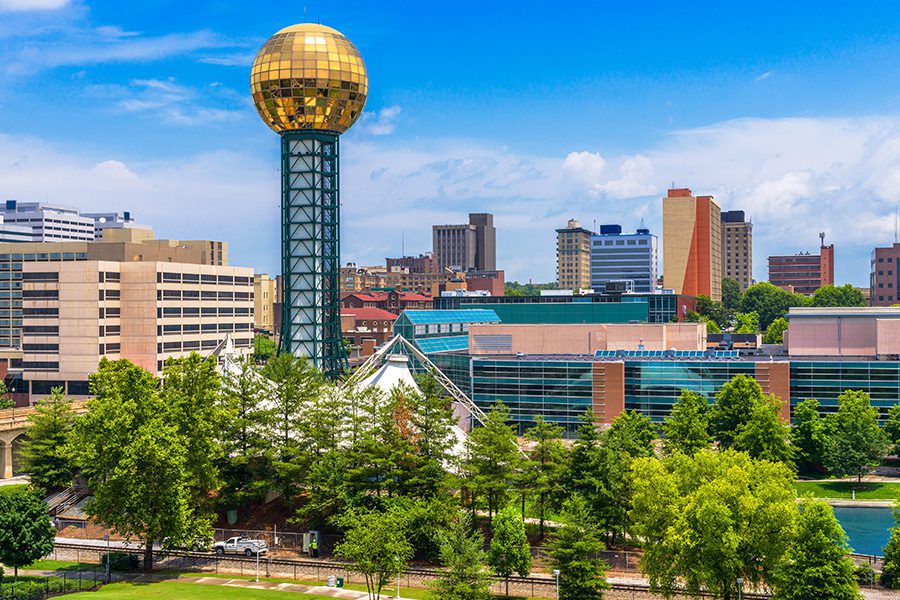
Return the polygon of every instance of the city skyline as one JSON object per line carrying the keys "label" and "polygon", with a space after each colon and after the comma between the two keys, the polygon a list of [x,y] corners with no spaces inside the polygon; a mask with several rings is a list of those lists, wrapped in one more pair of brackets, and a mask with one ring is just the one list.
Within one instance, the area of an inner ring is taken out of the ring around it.
{"label": "city skyline", "polygon": [[[62,0],[0,0],[0,181],[2,198],[72,205],[84,211],[129,210],[164,237],[225,239],[232,243],[232,263],[278,273],[278,159],[269,134],[247,100],[249,65],[259,44],[287,22],[322,21],[351,36],[365,58],[373,82],[367,112],[342,143],[342,261],[369,264],[400,254],[401,238],[412,255],[430,249],[430,225],[463,222],[468,212],[493,212],[497,231],[497,267],[507,271],[507,279],[551,281],[555,278],[555,231],[570,218],[634,227],[641,219],[653,233],[662,233],[661,198],[671,184],[714,196],[723,210],[744,210],[754,223],[754,271],[761,280],[767,255],[816,250],[820,230],[836,245],[835,282],[866,286],[872,247],[891,245],[899,187],[900,74],[892,68],[900,9],[886,2],[855,11],[835,3],[755,7],[752,14],[706,6],[672,7],[659,3],[648,11],[575,2],[568,11],[551,11],[543,4],[525,3],[515,12],[502,5],[457,4],[453,18],[428,5],[392,11],[352,2],[336,8],[313,1],[289,14],[260,15],[239,3],[204,3],[186,8],[164,0],[132,8]],[[727,25],[738,17],[745,26],[736,31]]]}

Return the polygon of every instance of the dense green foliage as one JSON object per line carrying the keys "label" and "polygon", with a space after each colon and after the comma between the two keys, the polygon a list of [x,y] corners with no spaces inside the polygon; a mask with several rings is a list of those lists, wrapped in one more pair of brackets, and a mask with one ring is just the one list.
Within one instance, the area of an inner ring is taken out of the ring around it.
{"label": "dense green foliage", "polygon": [[801,473],[807,473],[822,468],[825,448],[828,438],[828,434],[825,421],[819,416],[819,402],[814,399],[807,399],[793,407],[793,418],[794,424],[791,434],[793,444],[795,448],[795,458],[798,469]]}
{"label": "dense green foliage", "polygon": [[258,362],[267,362],[276,352],[276,344],[268,336],[258,334],[253,337],[253,346],[254,350],[253,355],[253,359]]}
{"label": "dense green foliage", "polygon": [[818,289],[814,292],[811,301],[811,305],[817,307],[862,307],[867,305],[861,291],[850,284],[846,284],[842,286],[836,286],[829,284]]}
{"label": "dense green foliage", "polygon": [[830,415],[827,419],[829,433],[823,455],[824,464],[833,475],[841,477],[850,475],[856,476],[858,480],[880,464],[889,450],[889,437],[878,425],[878,413],[876,408],[872,407],[869,395],[862,391],[847,390],[838,397],[838,411]]}
{"label": "dense green foliage", "polygon": [[893,514],[894,512],[895,527],[890,529],[890,537],[888,542],[883,551],[883,566],[880,581],[885,587],[896,589],[900,588],[900,505],[895,504]]}
{"label": "dense green foliage", "polygon": [[516,281],[507,281],[505,284],[505,296],[535,296],[540,295],[540,290],[548,290],[557,289],[557,285],[555,282],[539,284],[529,283],[521,284]]}
{"label": "dense green foliage", "polygon": [[792,293],[767,282],[762,282],[750,286],[741,297],[740,311],[744,313],[757,312],[759,319],[759,326],[765,330],[776,319],[785,315],[791,307],[805,306],[809,304],[809,298],[800,294]]}
{"label": "dense green foliage", "polygon": [[61,387],[54,387],[47,399],[39,402],[34,406],[35,411],[29,417],[29,424],[26,437],[21,450],[24,461],[25,469],[29,474],[31,483],[47,493],[60,490],[71,485],[74,467],[67,451],[67,445],[75,419],[70,402],[64,397]]}
{"label": "dense green foliage", "polygon": [[7,494],[0,494],[0,563],[14,568],[16,580],[18,576],[18,570],[47,555],[53,550],[56,531],[48,515],[48,508],[39,491],[33,488],[28,488]]}
{"label": "dense green foliage", "polygon": [[470,518],[464,513],[457,513],[456,518],[450,519],[444,532],[440,536],[440,561],[447,569],[432,584],[431,589],[434,600],[489,600],[493,597],[489,590],[491,583],[489,575],[485,570],[486,556],[484,549],[484,539],[480,532],[472,530]]}
{"label": "dense green foliage", "polygon": [[757,333],[760,328],[759,316],[757,312],[752,311],[750,312],[738,312],[735,316],[736,323],[734,333],[741,334],[748,334]]}
{"label": "dense green foliage", "polygon": [[665,419],[663,427],[664,441],[664,447],[667,453],[681,452],[690,455],[709,446],[710,442],[710,436],[708,432],[708,422],[709,404],[704,396],[688,390],[683,390],[673,406],[669,417]]}
{"label": "dense green foliage", "polygon": [[471,495],[471,505],[474,513],[476,499],[480,497],[486,499],[489,518],[494,516],[499,509],[506,505],[509,494],[508,483],[518,468],[521,461],[515,431],[508,424],[508,409],[499,402],[488,414],[484,426],[472,430],[466,442],[466,458],[464,464],[466,485]]}
{"label": "dense green foliage", "polygon": [[564,600],[600,600],[603,596],[603,590],[609,587],[605,577],[607,566],[600,557],[600,553],[606,549],[601,532],[591,517],[587,503],[580,496],[576,495],[570,498],[564,506],[562,518],[563,525],[549,541],[547,545],[548,558],[551,565],[560,572],[559,581],[559,599]]}
{"label": "dense green foliage", "polygon": [[764,344],[779,344],[783,343],[784,334],[788,329],[789,322],[783,317],[778,317],[771,322],[766,329],[762,340]]}
{"label": "dense green foliage", "polygon": [[791,444],[791,428],[787,419],[783,418],[781,411],[784,402],[772,395],[764,396],[752,405],[749,416],[735,439],[732,447],[736,450],[746,452],[752,458],[781,462],[793,466],[794,448]]}
{"label": "dense green foliage", "polygon": [[722,303],[725,309],[731,311],[737,311],[740,307],[741,291],[739,282],[733,278],[723,277],[721,283]]}
{"label": "dense green foliage", "polygon": [[525,438],[534,445],[522,470],[523,474],[520,478],[523,482],[522,488],[526,493],[535,496],[538,510],[540,536],[543,538],[546,512],[547,508],[558,509],[567,493],[563,485],[563,476],[565,472],[568,452],[562,441],[563,427],[546,421],[538,415],[535,426],[526,431]]}
{"label": "dense green foliage", "polygon": [[488,554],[488,563],[497,575],[506,580],[506,596],[509,597],[509,579],[514,573],[524,577],[530,573],[532,564],[531,552],[523,521],[513,508],[509,507],[498,512],[492,520],[492,537]]}
{"label": "dense green foliage", "polygon": [[372,598],[380,598],[382,590],[400,575],[413,554],[413,549],[406,537],[406,520],[399,510],[390,510],[359,513],[350,512],[342,518],[343,525],[347,530],[344,538],[334,551],[336,555],[350,562],[352,570],[362,574],[365,579],[368,592]]}
{"label": "dense green foliage", "polygon": [[839,600],[856,600],[862,598],[856,576],[854,562],[849,556],[850,551],[845,533],[836,519],[830,506],[825,501],[808,499],[803,501],[793,537],[793,542],[782,562],[774,571],[775,595],[776,600],[818,600],[824,598]]}
{"label": "dense green foliage", "polygon": [[710,432],[723,449],[731,447],[747,422],[754,406],[764,401],[764,396],[760,385],[751,377],[740,374],[721,387],[716,395],[716,399],[709,413]]}
{"label": "dense green foliage", "polygon": [[665,459],[645,458],[637,459],[633,467],[635,475],[632,516],[634,532],[643,540],[642,570],[647,576],[653,589],[672,595],[681,582],[692,595],[704,589],[721,598],[734,598],[738,576],[753,586],[769,580],[789,547],[796,514],[791,470],[783,464],[753,460],[743,453],[727,450],[717,452],[703,450],[691,457],[678,453]]}

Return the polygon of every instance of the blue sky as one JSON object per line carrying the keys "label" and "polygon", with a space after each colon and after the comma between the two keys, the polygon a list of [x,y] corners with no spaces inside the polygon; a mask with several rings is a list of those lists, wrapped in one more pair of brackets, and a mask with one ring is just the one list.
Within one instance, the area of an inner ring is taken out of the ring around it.
{"label": "blue sky", "polygon": [[866,285],[871,246],[893,242],[895,209],[900,199],[900,4],[889,2],[846,3],[498,2],[297,2],[262,11],[250,2],[0,0],[0,197],[50,201],[96,210],[130,210],[164,237],[225,239],[231,244],[231,262],[272,272],[278,264],[278,142],[256,115],[247,97],[249,63],[264,39],[285,25],[315,19],[343,31],[359,48],[369,68],[371,92],[364,117],[342,140],[343,260],[373,265],[399,253],[401,236],[408,251],[429,251],[431,223],[462,222],[469,211],[494,211],[498,230],[498,262],[510,279],[546,281],[555,277],[554,229],[570,218],[661,229],[660,198],[671,183],[715,195],[724,209],[744,209],[755,221],[754,277],[764,280],[767,254],[815,250],[820,230],[836,245],[837,281]]}

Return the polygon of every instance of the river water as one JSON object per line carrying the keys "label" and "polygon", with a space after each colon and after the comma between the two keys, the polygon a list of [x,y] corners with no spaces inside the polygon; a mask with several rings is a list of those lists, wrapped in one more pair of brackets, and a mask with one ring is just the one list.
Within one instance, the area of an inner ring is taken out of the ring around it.
{"label": "river water", "polygon": [[855,553],[882,555],[883,549],[889,538],[889,529],[895,525],[891,508],[834,507],[834,513],[848,536],[850,545]]}

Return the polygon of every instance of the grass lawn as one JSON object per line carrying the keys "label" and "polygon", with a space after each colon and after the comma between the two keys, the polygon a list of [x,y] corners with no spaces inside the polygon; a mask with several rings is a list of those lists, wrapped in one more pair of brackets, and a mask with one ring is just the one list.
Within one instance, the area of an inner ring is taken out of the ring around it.
{"label": "grass lawn", "polygon": [[28,484],[13,484],[9,485],[0,485],[0,494],[12,493],[16,493],[27,489],[31,486]]}
{"label": "grass lawn", "polygon": [[98,574],[103,572],[103,568],[100,564],[81,563],[70,561],[64,561],[48,559],[42,559],[22,568],[32,570],[55,571],[92,571],[97,570]]}
{"label": "grass lawn", "polygon": [[847,481],[825,482],[807,482],[799,481],[794,483],[795,488],[800,496],[811,494],[815,497],[822,498],[833,498],[850,499],[855,489],[857,500],[894,500],[900,498],[900,483],[865,482],[860,483]]}
{"label": "grass lawn", "polygon": [[115,583],[105,586],[95,592],[86,592],[68,595],[65,598],[88,600],[102,597],[126,600],[157,599],[162,598],[169,600],[217,600],[223,598],[242,600],[289,598],[296,600],[318,600],[325,597],[289,592],[284,592],[269,590],[260,590],[187,583],[167,582],[149,584],[131,583]]}

